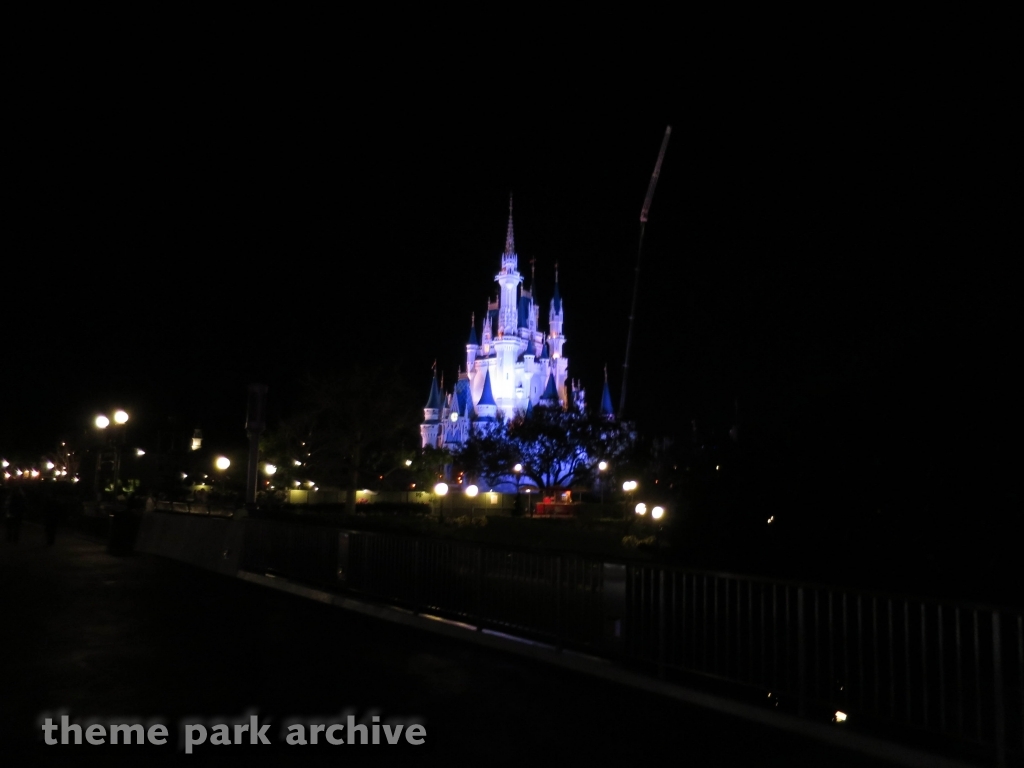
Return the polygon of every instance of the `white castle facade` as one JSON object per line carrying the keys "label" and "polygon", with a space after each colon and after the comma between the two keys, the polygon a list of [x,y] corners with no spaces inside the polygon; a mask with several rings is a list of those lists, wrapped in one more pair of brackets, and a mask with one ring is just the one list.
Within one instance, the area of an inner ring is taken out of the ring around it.
{"label": "white castle facade", "polygon": [[[533,294],[533,274],[529,291],[522,286],[524,279],[518,268],[518,258],[515,248],[511,199],[505,246],[495,278],[499,288],[497,300],[488,304],[479,336],[474,313],[466,349],[466,363],[451,391],[446,393],[438,384],[436,369],[420,430],[423,446],[458,448],[469,438],[471,428],[485,429],[501,420],[510,421],[517,412],[530,413],[535,405],[566,407],[569,396],[580,409],[584,406],[584,391],[568,381],[568,360],[564,355],[565,337],[563,333],[564,314],[556,263],[554,292],[548,306],[546,331],[540,327],[541,304]],[[602,411],[611,406],[607,395],[602,401]]]}

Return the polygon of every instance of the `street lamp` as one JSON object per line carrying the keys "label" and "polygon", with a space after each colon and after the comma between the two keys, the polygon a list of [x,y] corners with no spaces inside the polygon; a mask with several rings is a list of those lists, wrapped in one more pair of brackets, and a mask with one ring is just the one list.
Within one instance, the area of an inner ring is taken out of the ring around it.
{"label": "street lamp", "polygon": [[637,482],[634,480],[628,480],[622,483],[622,490],[627,494],[629,494],[629,501],[634,497],[632,495],[637,487]]}
{"label": "street lamp", "polygon": [[598,476],[602,507],[604,502],[604,477],[603,473],[608,469],[608,463],[602,459],[598,464],[599,478]]}
{"label": "street lamp", "polygon": [[517,516],[521,514],[520,483],[521,481],[521,475],[523,467],[521,463],[516,463],[513,467],[513,471],[515,475],[516,494],[515,507],[514,512]]}
{"label": "street lamp", "polygon": [[439,521],[443,521],[443,497],[448,493],[448,485],[443,482],[439,482],[434,487],[434,492],[438,498],[438,505]]}
{"label": "street lamp", "polygon": [[215,461],[215,467],[222,472],[222,488],[226,495],[226,470],[230,467],[231,463],[229,459],[224,456],[220,456]]}
{"label": "street lamp", "polygon": [[662,518],[665,511],[663,507],[659,506],[655,506],[651,512],[653,519],[658,520]]}
{"label": "street lamp", "polygon": [[[120,492],[120,473],[121,445],[124,440],[124,429],[115,432],[109,439],[114,448],[113,469],[113,482],[115,497]],[[123,427],[129,419],[129,414],[121,408],[114,412],[113,420],[116,426]],[[98,414],[94,420],[95,426],[101,430],[106,430],[112,422],[105,414]],[[97,456],[96,478],[98,487],[99,472],[102,461],[102,453]]]}

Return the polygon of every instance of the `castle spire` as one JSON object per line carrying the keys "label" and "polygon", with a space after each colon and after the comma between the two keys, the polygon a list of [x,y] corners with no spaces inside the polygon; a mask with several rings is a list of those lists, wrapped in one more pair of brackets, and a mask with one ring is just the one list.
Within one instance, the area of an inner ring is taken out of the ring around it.
{"label": "castle spire", "polygon": [[614,420],[614,410],[611,398],[608,381],[608,373],[607,364],[605,364],[604,371],[604,382],[600,408],[600,415],[604,418],[610,420]]}
{"label": "castle spire", "polygon": [[[427,403],[425,409],[429,411],[437,411],[441,406],[441,397],[438,385],[436,367],[436,359],[432,367],[433,373],[431,387]],[[425,417],[429,420],[432,416],[428,415]],[[437,419],[436,414],[432,418]]]}
{"label": "castle spire", "polygon": [[504,255],[507,257],[515,254],[513,223],[512,193],[510,191],[509,206],[509,214]]}
{"label": "castle spire", "polygon": [[552,308],[555,313],[561,313],[562,309],[561,304],[561,300],[559,286],[558,262],[556,260],[555,265],[555,282],[552,303]]}

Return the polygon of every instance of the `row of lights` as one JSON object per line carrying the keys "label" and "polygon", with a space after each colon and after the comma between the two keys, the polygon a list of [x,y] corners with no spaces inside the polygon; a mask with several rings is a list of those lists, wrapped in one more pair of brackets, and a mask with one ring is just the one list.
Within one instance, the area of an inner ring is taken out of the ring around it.
{"label": "row of lights", "polygon": [[[3,459],[0,464],[4,470],[3,477],[8,480],[15,476],[23,478],[26,477],[34,479],[42,477],[42,473],[39,469],[33,468],[28,469],[14,468],[13,472],[8,470],[11,466],[9,460]],[[52,473],[55,478],[67,475],[67,470],[61,467],[57,467],[52,461],[47,461],[45,465],[46,470]],[[79,478],[73,478],[76,482]]]}
{"label": "row of lights", "polygon": [[[662,506],[655,506],[650,510],[652,519],[658,520],[662,518],[665,511]],[[646,504],[641,502],[636,505],[635,512],[638,516],[645,516],[648,510]]]}
{"label": "row of lights", "polygon": [[[439,496],[443,497],[449,492],[449,486],[443,482],[439,482],[434,487],[434,493]],[[468,497],[472,498],[477,496],[479,492],[479,488],[474,484],[466,487],[464,494]]]}
{"label": "row of lights", "polygon": [[[114,413],[113,419],[116,424],[121,425],[125,424],[129,419],[129,415],[124,410],[119,410]],[[94,424],[100,429],[106,429],[110,424],[110,419],[105,415],[101,414],[95,417]]]}
{"label": "row of lights", "polygon": [[[652,519],[659,520],[664,516],[665,511],[662,506],[655,506],[650,510]],[[627,493],[632,493],[638,486],[637,481],[633,480],[623,482],[622,490]],[[647,514],[648,510],[646,503],[641,502],[636,504],[635,511],[636,515],[643,517]],[[602,470],[607,467],[606,462],[601,462],[598,467]]]}

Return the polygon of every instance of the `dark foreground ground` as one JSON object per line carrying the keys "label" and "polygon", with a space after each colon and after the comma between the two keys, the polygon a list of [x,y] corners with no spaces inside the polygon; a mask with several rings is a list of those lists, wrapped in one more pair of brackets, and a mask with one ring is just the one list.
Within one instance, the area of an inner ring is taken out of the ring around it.
{"label": "dark foreground ground", "polygon": [[[674,764],[692,766],[879,766],[877,760],[551,666],[410,629],[150,556],[113,557],[96,541],[63,532],[53,549],[45,546],[41,527],[26,523],[18,545],[0,542],[0,615],[3,667],[0,744],[5,765],[217,764],[222,765],[455,763],[468,760],[488,765],[555,764]],[[423,723],[427,734],[424,745],[284,746],[281,725],[287,717],[301,717],[330,724],[349,714]],[[64,711],[76,722],[114,717],[131,722],[162,721],[170,727],[168,744],[161,746],[42,745],[40,717]],[[268,746],[198,746],[190,756],[178,749],[180,722],[226,721],[255,710],[261,723],[271,722]]]}

